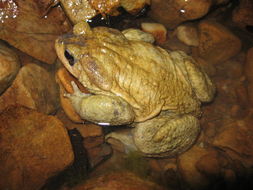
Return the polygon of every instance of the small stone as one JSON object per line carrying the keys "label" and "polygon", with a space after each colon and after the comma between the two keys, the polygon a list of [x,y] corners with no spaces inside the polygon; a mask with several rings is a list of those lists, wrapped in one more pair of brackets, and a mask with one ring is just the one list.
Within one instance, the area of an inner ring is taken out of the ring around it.
{"label": "small stone", "polygon": [[247,88],[248,92],[249,100],[251,107],[253,104],[253,48],[250,48],[247,53],[245,66],[244,68],[244,72],[246,76],[248,84]]}
{"label": "small stone", "polygon": [[92,137],[99,137],[103,135],[102,127],[98,125],[90,123],[91,124],[88,124],[78,125],[77,130],[79,131],[83,138]]}
{"label": "small stone", "polygon": [[151,9],[149,13],[149,16],[158,22],[163,24],[167,27],[170,28],[174,28],[181,23],[185,21],[190,20],[196,19],[201,17],[208,13],[209,9],[211,6],[213,2],[212,0],[193,0],[189,1],[175,0],[152,0],[151,7]]}
{"label": "small stone", "polygon": [[195,144],[192,148],[178,157],[178,168],[181,175],[183,179],[190,187],[191,188],[196,189],[200,189],[208,186],[209,182],[208,178],[198,171],[196,167],[196,163],[198,162],[200,158],[208,153],[208,150],[207,150],[196,145]]}
{"label": "small stone", "polygon": [[174,33],[172,33],[168,31],[168,35],[167,35],[168,37],[165,43],[161,44],[161,47],[165,49],[170,49],[168,50],[176,51],[178,50],[183,51],[188,54],[190,54],[191,50],[190,47],[185,44],[176,38],[173,34]]}
{"label": "small stone", "polygon": [[184,43],[189,46],[198,46],[199,42],[198,32],[196,27],[189,25],[188,25],[184,24],[186,25],[181,25],[177,27],[176,32],[175,30],[178,39]]}
{"label": "small stone", "polygon": [[199,41],[198,52],[200,57],[213,64],[216,64],[225,61],[239,53],[241,49],[241,40],[230,31],[222,25],[216,22],[207,20],[203,20],[199,25]]}
{"label": "small stone", "polygon": [[149,33],[153,35],[157,44],[162,44],[166,41],[167,37],[167,30],[164,25],[163,25],[159,23],[141,23],[141,29],[145,32]]}
{"label": "small stone", "polygon": [[125,153],[125,147],[123,143],[119,140],[112,138],[110,138],[105,141],[110,144],[112,147],[112,149],[117,151],[121,153]]}
{"label": "small stone", "polygon": [[2,93],[9,87],[16,76],[20,68],[20,62],[18,56],[15,51],[14,51],[5,44],[4,43],[0,41],[0,94]]}
{"label": "small stone", "polygon": [[83,184],[81,184],[71,189],[74,190],[96,190],[100,189],[107,190],[164,190],[166,189],[150,181],[142,179],[136,175],[130,172],[126,171],[122,171],[120,172],[114,172],[94,178],[92,178],[88,180]]}
{"label": "small stone", "polygon": [[20,70],[12,84],[0,97],[0,112],[9,106],[14,105],[21,105],[29,108],[34,109],[47,114],[55,112],[58,107],[58,90],[57,85],[52,74],[45,69],[35,64],[30,63],[23,66]]}
{"label": "small stone", "polygon": [[1,167],[0,178],[0,189],[40,189],[49,177],[50,178],[63,170],[73,162],[74,158],[72,147],[67,131],[61,122],[55,116],[48,116],[33,110],[22,107],[10,107],[0,115],[0,163]]}
{"label": "small stone", "polygon": [[96,137],[90,137],[84,138],[83,143],[83,144],[86,149],[90,149],[100,145],[104,143],[104,136],[100,136]]}
{"label": "small stone", "polygon": [[107,158],[108,158],[109,155],[111,155],[112,151],[111,147],[107,144],[102,144],[98,145],[98,146],[87,149],[87,150],[89,161],[91,168],[94,168],[95,167]]}

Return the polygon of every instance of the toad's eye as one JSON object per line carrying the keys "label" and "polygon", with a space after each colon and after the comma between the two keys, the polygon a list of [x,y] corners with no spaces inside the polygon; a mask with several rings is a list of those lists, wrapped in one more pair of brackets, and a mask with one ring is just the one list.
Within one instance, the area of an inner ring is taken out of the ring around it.
{"label": "toad's eye", "polygon": [[68,50],[65,50],[64,54],[66,59],[67,59],[70,65],[72,66],[76,63],[75,62],[74,58]]}

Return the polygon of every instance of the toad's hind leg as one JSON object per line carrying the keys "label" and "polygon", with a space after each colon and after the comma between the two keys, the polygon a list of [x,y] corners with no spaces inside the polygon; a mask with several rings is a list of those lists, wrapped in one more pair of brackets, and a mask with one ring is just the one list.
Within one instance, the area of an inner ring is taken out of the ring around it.
{"label": "toad's hind leg", "polygon": [[199,120],[193,116],[189,114],[185,115],[177,116],[162,116],[146,121],[147,122],[137,124],[133,132],[133,136],[135,144],[140,151],[147,156],[156,157],[170,156],[174,156],[188,149],[195,141],[200,131]]}

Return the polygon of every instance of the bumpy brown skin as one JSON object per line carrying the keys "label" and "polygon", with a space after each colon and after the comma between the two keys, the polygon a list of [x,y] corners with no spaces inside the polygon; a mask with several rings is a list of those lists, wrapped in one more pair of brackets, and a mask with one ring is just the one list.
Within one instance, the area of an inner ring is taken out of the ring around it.
{"label": "bumpy brown skin", "polygon": [[[154,131],[150,123],[146,129],[145,123],[138,123],[134,132],[135,142],[142,152],[149,155],[162,153],[166,152],[166,155],[170,155],[170,151],[175,154],[183,151],[191,145],[196,138],[199,131],[199,125],[196,119],[193,115],[199,115],[201,102],[206,102],[211,101],[214,95],[215,88],[206,74],[197,67],[193,59],[182,52],[170,52],[146,42],[137,40],[129,40],[119,31],[114,29],[102,27],[98,27],[91,30],[86,24],[82,23],[75,26],[73,36],[63,36],[56,41],[56,49],[59,57],[65,66],[92,94],[99,95],[104,95],[119,98],[128,103],[134,112],[134,117],[132,122],[143,122],[160,115],[159,122],[162,120],[167,124],[163,129],[163,125],[154,126]],[[75,63],[72,67],[64,55],[65,50],[72,55]],[[149,139],[148,145],[145,140],[142,133],[146,133]],[[170,124],[169,120],[174,120]],[[181,126],[186,129],[181,130]],[[167,145],[167,143],[172,143],[172,145]],[[184,145],[180,148],[180,143]],[[171,134],[174,132],[179,134]],[[170,134],[168,138],[166,134]]]}

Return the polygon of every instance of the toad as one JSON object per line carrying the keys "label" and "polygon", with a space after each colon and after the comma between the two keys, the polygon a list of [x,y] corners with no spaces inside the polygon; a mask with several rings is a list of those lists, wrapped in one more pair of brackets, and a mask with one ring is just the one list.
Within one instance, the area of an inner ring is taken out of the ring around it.
{"label": "toad", "polygon": [[[73,33],[62,36],[57,39],[55,45],[58,56],[63,64],[72,75],[77,78],[80,83],[87,88],[90,93],[86,94],[82,93],[73,81],[74,94],[67,94],[76,112],[84,119],[102,125],[128,125],[132,126],[131,133],[124,136],[118,135],[119,140],[126,144],[132,141],[134,147],[144,155],[152,157],[174,156],[188,149],[195,141],[200,131],[200,127],[198,119],[201,113],[200,108],[201,102],[208,102],[212,100],[215,92],[215,88],[207,74],[198,67],[193,59],[181,51],[168,51],[143,40],[143,34],[138,40],[138,37],[132,38],[115,29],[104,27],[98,27],[91,29],[87,23],[81,22],[74,26]],[[117,138],[117,132],[112,132],[111,137]]]}

